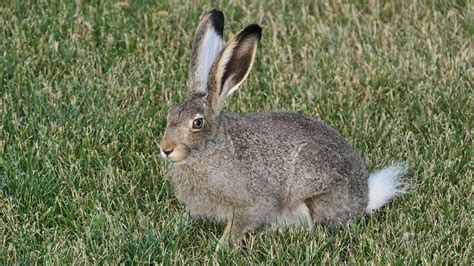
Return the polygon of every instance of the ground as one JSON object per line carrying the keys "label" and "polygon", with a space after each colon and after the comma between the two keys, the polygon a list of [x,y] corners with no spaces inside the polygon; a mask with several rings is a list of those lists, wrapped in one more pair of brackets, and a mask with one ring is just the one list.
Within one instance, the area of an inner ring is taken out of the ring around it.
{"label": "ground", "polygon": [[[34,262],[59,264],[136,262],[185,263],[343,263],[441,264],[472,264],[472,106],[474,70],[472,64],[473,9],[470,1],[371,1],[367,4],[311,2],[237,1],[208,3],[180,1],[78,1],[8,1],[0,3],[0,264]],[[397,161],[410,162],[409,178],[415,185],[410,194],[396,199],[379,211],[336,228],[317,226],[311,231],[257,231],[247,234],[241,248],[213,253],[224,227],[211,220],[192,221],[174,196],[156,141],[164,129],[168,105],[182,101],[186,96],[187,71],[194,31],[201,14],[212,7],[222,10],[226,15],[225,39],[248,24],[257,23],[264,28],[254,67],[247,81],[226,105],[225,111],[244,112],[283,110],[299,112],[324,121],[341,132],[362,154],[371,170]]]}

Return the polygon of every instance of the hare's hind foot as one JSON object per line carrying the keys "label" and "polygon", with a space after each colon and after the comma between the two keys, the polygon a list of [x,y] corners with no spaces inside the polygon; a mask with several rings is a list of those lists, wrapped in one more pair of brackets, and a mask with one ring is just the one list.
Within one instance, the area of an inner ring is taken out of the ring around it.
{"label": "hare's hind foot", "polygon": [[301,203],[292,208],[286,208],[267,220],[267,223],[271,226],[269,227],[273,227],[302,226],[311,229],[313,225],[313,220],[311,216],[311,212],[306,203],[302,201]]}

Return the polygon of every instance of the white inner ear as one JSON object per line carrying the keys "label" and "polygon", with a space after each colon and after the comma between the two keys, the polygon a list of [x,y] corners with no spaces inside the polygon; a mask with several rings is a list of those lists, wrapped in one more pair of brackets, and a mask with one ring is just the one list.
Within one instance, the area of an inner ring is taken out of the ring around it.
{"label": "white inner ear", "polygon": [[224,84],[225,85],[221,84],[221,77],[223,76],[226,69],[228,63],[237,45],[236,41],[235,43],[230,43],[229,45],[223,52],[218,63],[218,67],[217,67],[215,75],[217,83],[217,87],[220,89],[222,85],[223,90],[224,88],[225,90],[225,86],[231,78],[228,78],[225,82],[224,80]]}
{"label": "white inner ear", "polygon": [[197,89],[199,93],[206,93],[207,81],[209,72],[219,53],[223,47],[223,40],[221,36],[216,32],[212,26],[209,26],[204,37],[203,38],[198,58],[198,65],[196,71],[195,78],[199,85]]}

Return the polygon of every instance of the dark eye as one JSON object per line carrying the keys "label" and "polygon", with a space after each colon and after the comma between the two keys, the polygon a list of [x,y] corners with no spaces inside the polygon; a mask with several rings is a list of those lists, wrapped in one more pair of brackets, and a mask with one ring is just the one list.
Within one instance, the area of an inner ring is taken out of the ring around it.
{"label": "dark eye", "polygon": [[194,119],[192,124],[192,128],[195,129],[200,129],[202,128],[204,123],[203,118],[196,118],[198,119]]}

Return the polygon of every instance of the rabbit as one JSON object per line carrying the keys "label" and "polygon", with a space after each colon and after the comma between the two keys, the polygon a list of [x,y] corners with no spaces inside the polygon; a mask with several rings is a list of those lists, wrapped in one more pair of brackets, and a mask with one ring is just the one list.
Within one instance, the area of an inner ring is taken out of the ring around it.
{"label": "rabbit", "polygon": [[362,158],[338,132],[322,122],[291,112],[261,112],[242,115],[235,113],[222,112],[225,101],[246,79],[252,67],[262,32],[261,27],[255,24],[248,26],[236,34],[224,45],[223,37],[224,19],[223,13],[214,9],[204,14],[196,30],[189,70],[187,99],[182,103],[169,109],[165,131],[159,144],[161,155],[171,163],[170,172],[172,182],[177,199],[184,204],[193,218],[212,218],[227,224],[217,247],[239,242],[244,233],[262,225],[280,226],[284,227],[292,225],[310,228],[316,223],[334,225],[365,214],[379,208],[395,196],[404,192],[400,187],[400,177],[408,170],[405,164],[393,165],[370,175]]}

